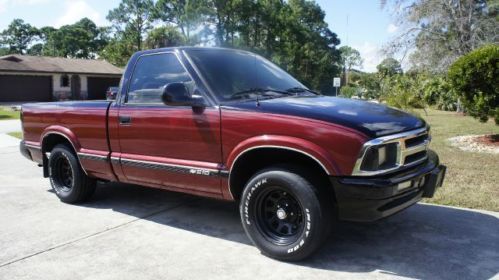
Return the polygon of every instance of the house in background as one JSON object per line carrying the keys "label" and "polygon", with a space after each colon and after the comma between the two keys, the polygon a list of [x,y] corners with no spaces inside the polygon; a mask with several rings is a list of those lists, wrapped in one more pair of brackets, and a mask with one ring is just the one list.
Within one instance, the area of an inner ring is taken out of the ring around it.
{"label": "house in background", "polygon": [[72,59],[57,57],[51,57],[16,55],[9,55],[0,57],[0,102],[11,103],[19,102],[72,100],[105,99],[108,87],[119,85],[122,69],[114,66],[106,61],[99,60]]}

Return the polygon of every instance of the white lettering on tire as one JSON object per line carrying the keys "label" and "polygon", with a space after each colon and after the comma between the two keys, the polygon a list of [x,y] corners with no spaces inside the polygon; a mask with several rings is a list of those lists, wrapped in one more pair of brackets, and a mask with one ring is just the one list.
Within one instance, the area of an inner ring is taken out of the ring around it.
{"label": "white lettering on tire", "polygon": [[256,190],[262,185],[266,183],[267,183],[267,178],[264,178],[254,184],[251,188],[246,198],[244,205],[244,213],[245,221],[247,225],[251,225],[251,223],[249,217],[249,211],[248,209],[250,200],[252,196],[254,191]]}
{"label": "white lettering on tire", "polygon": [[293,247],[288,249],[287,252],[288,254],[296,251],[300,249],[305,244],[306,238],[308,238],[310,232],[311,226],[311,219],[310,210],[307,208],[305,208],[306,216],[306,227],[305,236],[301,239],[299,243]]}

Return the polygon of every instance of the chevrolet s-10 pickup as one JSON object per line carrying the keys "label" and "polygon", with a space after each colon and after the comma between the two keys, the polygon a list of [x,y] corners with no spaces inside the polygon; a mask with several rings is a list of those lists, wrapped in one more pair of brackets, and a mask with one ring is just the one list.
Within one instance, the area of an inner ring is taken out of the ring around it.
{"label": "chevrolet s-10 pickup", "polygon": [[336,219],[352,221],[374,221],[401,211],[425,197],[432,197],[436,189],[442,185],[446,168],[439,163],[438,156],[428,148],[431,138],[428,125],[421,119],[399,110],[365,101],[326,96],[309,89],[286,72],[264,58],[246,51],[216,48],[181,47],[142,51],[133,55],[127,65],[115,101],[74,101],[26,104],[22,108],[23,141],[20,148],[23,155],[43,167],[43,175],[47,177],[60,200],[67,203],[80,203],[89,199],[95,191],[97,180],[128,183],[238,202],[242,225],[251,241],[267,256],[284,261],[297,261],[305,258],[317,250],[326,239]]}

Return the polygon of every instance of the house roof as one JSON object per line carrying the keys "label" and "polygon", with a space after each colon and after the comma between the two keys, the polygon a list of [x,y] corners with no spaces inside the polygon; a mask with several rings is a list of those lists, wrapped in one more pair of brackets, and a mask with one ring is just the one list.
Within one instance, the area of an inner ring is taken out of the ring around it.
{"label": "house roof", "polygon": [[93,74],[120,75],[123,73],[123,69],[117,67],[104,60],[73,59],[58,57],[30,56],[13,54],[15,55],[0,56],[0,71],[19,72],[34,72],[57,73]]}

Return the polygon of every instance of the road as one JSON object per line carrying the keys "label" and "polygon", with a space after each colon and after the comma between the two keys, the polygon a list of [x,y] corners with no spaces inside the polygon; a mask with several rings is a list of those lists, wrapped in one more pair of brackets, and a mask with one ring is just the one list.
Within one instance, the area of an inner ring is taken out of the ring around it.
{"label": "road", "polygon": [[16,146],[0,147],[0,279],[239,279],[381,279],[404,278],[433,279],[499,279],[499,212],[476,211],[423,204],[417,205],[400,214],[377,223],[369,224],[340,223],[335,225],[335,232],[319,253],[306,261],[298,263],[287,263],[275,261],[260,255],[245,235],[239,221],[236,204],[176,193],[121,184],[101,184],[91,202],[75,206],[61,203],[52,192],[48,180],[41,177],[41,169],[21,156]]}

